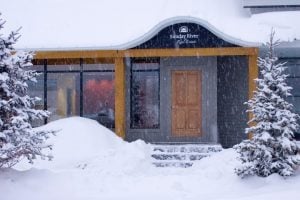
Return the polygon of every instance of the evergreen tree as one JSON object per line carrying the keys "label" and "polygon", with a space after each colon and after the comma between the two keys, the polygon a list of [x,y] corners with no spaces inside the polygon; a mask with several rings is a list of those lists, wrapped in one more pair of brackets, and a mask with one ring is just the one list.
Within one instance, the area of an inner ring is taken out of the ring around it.
{"label": "evergreen tree", "polygon": [[[49,112],[41,110],[35,110],[34,106],[38,98],[32,98],[27,95],[28,81],[36,81],[36,77],[38,74],[34,71],[26,69],[32,65],[31,61],[33,57],[31,52],[16,51],[13,46],[17,41],[20,35],[19,36],[18,30],[14,32],[11,32],[7,38],[0,34],[0,167],[10,167],[18,162],[22,157],[26,157],[32,164],[32,160],[39,156],[43,159],[52,157],[51,156],[42,154],[42,149],[52,147],[43,143],[53,131],[49,131],[33,129],[30,122],[35,119],[42,119],[49,116]],[[0,18],[0,31],[3,30],[4,21]]]}
{"label": "evergreen tree", "polygon": [[287,75],[283,73],[285,69],[284,63],[278,63],[277,59],[274,55],[274,47],[278,45],[279,41],[274,41],[274,32],[272,31],[269,42],[266,44],[268,48],[268,54],[264,59],[258,58],[258,65],[260,69],[261,78],[255,79],[257,86],[253,98],[246,102],[249,108],[247,112],[253,113],[253,117],[248,123],[253,125],[246,129],[246,133],[254,136],[249,140],[245,140],[234,147],[238,154],[242,165],[238,167],[234,170],[239,176],[244,177],[250,175],[255,175],[265,177],[277,172],[280,176],[289,176],[293,174],[296,168],[300,163],[300,159],[298,153],[299,149],[294,138],[294,134],[299,127],[298,122],[300,116],[292,112],[293,106],[284,99],[291,95],[292,88],[286,85],[286,81]]}

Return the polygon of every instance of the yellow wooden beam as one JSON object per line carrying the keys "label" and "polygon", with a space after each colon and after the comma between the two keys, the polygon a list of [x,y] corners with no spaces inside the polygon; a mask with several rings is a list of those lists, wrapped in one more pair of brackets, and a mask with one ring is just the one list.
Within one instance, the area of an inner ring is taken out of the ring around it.
{"label": "yellow wooden beam", "polygon": [[[253,96],[256,89],[256,81],[255,83],[254,79],[258,78],[258,68],[257,64],[258,54],[249,56],[248,61],[248,97],[250,100]],[[253,117],[253,113],[248,113],[248,117],[250,121]],[[248,137],[250,139],[252,138],[252,134],[249,134]],[[253,126],[254,124],[255,123],[250,123],[249,126]]]}
{"label": "yellow wooden beam", "polygon": [[125,111],[125,68],[124,59],[122,58],[115,58],[115,131],[117,135],[123,138],[125,138],[125,120],[126,116]]}
{"label": "yellow wooden beam", "polygon": [[[47,59],[47,64],[50,65],[65,65],[80,64],[80,58],[66,58],[62,59],[56,58],[58,59]],[[114,64],[114,59],[112,58],[84,58],[82,59],[84,64]],[[43,65],[44,63],[44,59],[34,59],[33,62],[34,65]]]}
{"label": "yellow wooden beam", "polygon": [[134,49],[118,51],[118,56],[123,57],[175,57],[194,56],[226,56],[241,55],[239,56],[248,55],[257,55],[257,50],[256,48],[244,47],[227,47],[225,48],[196,48],[174,49]]}
{"label": "yellow wooden beam", "polygon": [[75,58],[105,58],[128,57],[170,57],[193,56],[221,56],[242,55],[240,56],[247,55],[257,55],[257,48],[247,47],[225,47],[223,48],[196,48],[174,49],[141,49],[119,50],[83,50],[61,51],[36,51],[35,54],[34,59],[54,59]]}
{"label": "yellow wooden beam", "polygon": [[74,58],[107,58],[118,57],[117,55],[117,51],[115,50],[70,50],[62,51],[64,50],[60,51],[35,51],[34,54],[34,59],[55,59]]}

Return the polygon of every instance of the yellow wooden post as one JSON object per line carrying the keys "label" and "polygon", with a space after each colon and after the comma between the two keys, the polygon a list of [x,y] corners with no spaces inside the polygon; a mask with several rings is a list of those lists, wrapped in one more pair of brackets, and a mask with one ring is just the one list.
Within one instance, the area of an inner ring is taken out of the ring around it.
{"label": "yellow wooden post", "polygon": [[[254,79],[258,78],[258,68],[257,64],[258,54],[258,48],[255,55],[249,55],[248,62],[248,97],[250,100],[253,96],[256,89],[256,84],[254,80]],[[250,121],[253,117],[253,113],[249,113],[248,116],[248,117]],[[249,134],[248,137],[250,139],[252,138],[252,134]],[[249,126],[252,126],[253,124],[254,123],[250,123]]]}
{"label": "yellow wooden post", "polygon": [[116,134],[120,137],[125,138],[125,104],[125,66],[123,58],[119,57],[115,58],[115,130]]}

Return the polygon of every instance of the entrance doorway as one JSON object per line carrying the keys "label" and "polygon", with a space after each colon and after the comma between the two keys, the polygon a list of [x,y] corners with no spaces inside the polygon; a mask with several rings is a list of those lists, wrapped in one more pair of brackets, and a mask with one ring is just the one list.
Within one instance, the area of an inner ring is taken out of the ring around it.
{"label": "entrance doorway", "polygon": [[[127,87],[131,89],[126,92],[127,111],[127,125],[126,140],[131,141],[139,139],[153,143],[217,143],[218,139],[217,122],[217,57],[174,57],[160,58],[154,68],[153,63],[148,63],[145,72],[145,66],[141,67],[141,63],[131,62],[126,71],[127,75],[126,80],[132,80],[127,82]],[[156,116],[158,126],[144,126],[154,120],[152,113],[157,113]],[[157,108],[157,112],[150,112],[153,108]],[[145,115],[148,118],[140,118]],[[136,119],[144,119],[137,121],[133,121]],[[135,123],[137,122],[146,122],[144,123]]]}
{"label": "entrance doorway", "polygon": [[172,70],[171,73],[172,90],[171,88],[172,96],[171,116],[172,120],[171,122],[172,130],[172,137],[179,137],[202,136],[202,107],[201,109],[202,101],[202,72],[198,70]]}

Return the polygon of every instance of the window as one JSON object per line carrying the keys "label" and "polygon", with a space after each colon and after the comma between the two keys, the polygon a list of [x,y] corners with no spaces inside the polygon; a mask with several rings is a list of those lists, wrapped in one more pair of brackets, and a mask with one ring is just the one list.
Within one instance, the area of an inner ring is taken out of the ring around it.
{"label": "window", "polygon": [[84,65],[85,70],[89,69],[90,70],[100,70],[95,72],[87,72],[89,71],[83,73],[83,116],[89,118],[93,119],[97,121],[108,128],[115,128],[115,119],[114,115],[115,111],[115,96],[114,87],[115,89],[114,80],[114,71],[113,73],[114,65]]}
{"label": "window", "polygon": [[47,104],[48,109],[51,113],[49,120],[51,121],[67,117],[74,116],[79,116],[79,97],[80,93],[79,80],[79,73],[49,73],[47,79]]}
{"label": "window", "polygon": [[[28,82],[29,87],[28,90],[30,95],[38,97],[42,99],[36,103],[36,108],[41,109],[47,108],[51,113],[50,117],[47,121],[51,121],[72,116],[81,116],[93,119],[97,121],[108,128],[114,128],[114,64],[95,64],[95,60],[88,59],[84,60],[76,59],[65,59],[61,60],[34,60],[34,66],[30,68],[37,71],[42,74],[37,77],[37,83]],[[33,122],[34,127],[41,125],[45,122],[40,120],[37,122]],[[91,64],[84,64],[85,61]]]}
{"label": "window", "polygon": [[159,122],[159,65],[158,58],[154,60],[134,60],[131,67],[131,121],[130,126],[134,129],[154,129],[159,128],[160,123]]}
{"label": "window", "polygon": [[[36,82],[28,81],[28,95],[32,97],[37,97],[40,99],[35,102],[35,109],[43,110],[44,108],[44,73],[40,72],[38,76],[36,78]],[[32,125],[34,127],[40,126],[44,124],[44,120],[43,120],[35,119],[37,120],[33,120]],[[43,70],[43,66],[39,65],[36,65],[29,68],[31,70],[41,71]]]}
{"label": "window", "polygon": [[[291,92],[292,94],[292,96],[287,98],[287,101],[293,104],[295,113],[300,114],[300,59],[280,59],[280,62],[286,62],[285,66],[287,67],[285,73],[289,75],[287,79],[287,84],[293,88]],[[297,130],[299,131],[295,134],[295,138],[298,140],[300,140],[300,130]]]}
{"label": "window", "polygon": [[[43,102],[44,94],[44,75],[43,73],[39,73],[39,74],[36,78],[36,82],[28,81],[28,92],[29,96],[34,97],[38,97],[39,99],[40,100],[36,101],[36,109],[43,109],[44,107],[44,100]],[[29,70],[37,70],[36,68],[32,68]]]}

